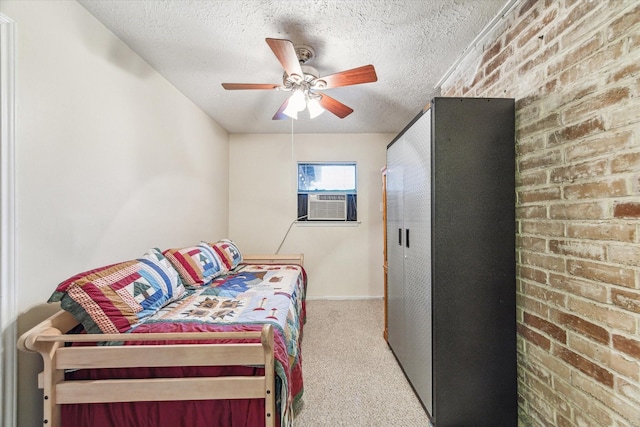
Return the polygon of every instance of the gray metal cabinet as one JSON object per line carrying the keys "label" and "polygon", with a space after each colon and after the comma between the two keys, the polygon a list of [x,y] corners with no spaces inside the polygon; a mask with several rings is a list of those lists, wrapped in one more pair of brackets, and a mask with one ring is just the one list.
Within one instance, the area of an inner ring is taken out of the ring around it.
{"label": "gray metal cabinet", "polygon": [[386,174],[388,289],[387,293],[388,341],[390,346],[435,426],[513,426],[517,425],[515,287],[515,214],[514,103],[513,99],[459,98],[435,98],[428,109],[421,113],[388,145]]}

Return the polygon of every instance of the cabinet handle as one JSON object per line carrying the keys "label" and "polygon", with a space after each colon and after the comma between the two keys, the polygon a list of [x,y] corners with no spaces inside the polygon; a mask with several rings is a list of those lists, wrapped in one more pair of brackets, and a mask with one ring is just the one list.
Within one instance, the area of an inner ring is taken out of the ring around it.
{"label": "cabinet handle", "polygon": [[411,247],[410,246],[410,230],[408,229],[406,229],[406,234],[405,243],[407,248]]}
{"label": "cabinet handle", "polygon": [[398,230],[398,243],[401,247],[402,245],[402,230],[400,227]]}

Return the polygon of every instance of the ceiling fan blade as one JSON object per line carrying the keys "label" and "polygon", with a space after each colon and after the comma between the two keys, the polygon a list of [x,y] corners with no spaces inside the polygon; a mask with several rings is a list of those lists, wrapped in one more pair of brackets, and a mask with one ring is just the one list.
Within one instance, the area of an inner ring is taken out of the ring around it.
{"label": "ceiling fan blade", "polygon": [[227,90],[274,90],[280,87],[280,85],[274,84],[263,84],[241,83],[222,83],[223,88]]}
{"label": "ceiling fan blade", "polygon": [[335,99],[330,97],[325,94],[319,94],[321,98],[320,99],[320,103],[322,107],[342,119],[352,113],[353,109],[340,102]]}
{"label": "ceiling fan blade", "polygon": [[290,118],[282,112],[286,109],[288,104],[289,99],[288,97],[280,107],[273,117],[272,120],[282,120]]}
{"label": "ceiling fan blade", "polygon": [[279,39],[267,38],[266,41],[269,45],[281,64],[288,76],[290,76],[294,74],[304,78],[301,66],[296,53],[294,45],[291,41],[284,39]]}
{"label": "ceiling fan blade", "polygon": [[319,78],[319,80],[322,80],[326,82],[326,88],[332,88],[351,85],[373,82],[377,81],[377,76],[373,65],[366,65],[361,67],[355,68]]}

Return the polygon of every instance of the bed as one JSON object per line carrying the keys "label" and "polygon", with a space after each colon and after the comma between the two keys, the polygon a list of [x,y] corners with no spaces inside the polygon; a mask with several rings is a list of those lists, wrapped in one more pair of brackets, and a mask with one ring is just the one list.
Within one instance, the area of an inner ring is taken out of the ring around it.
{"label": "bed", "polygon": [[[20,350],[40,353],[45,368],[38,376],[38,385],[43,391],[43,426],[171,426],[288,427],[293,424],[293,408],[302,395],[303,387],[300,349],[305,313],[306,276],[301,255],[239,255],[239,250],[226,239],[215,244],[202,244],[200,249],[222,247],[213,263],[192,248],[152,252],[152,258],[144,257],[133,263],[139,269],[136,281],[130,282],[130,266],[112,265],[76,275],[59,285],[50,301],[60,301],[63,309],[23,334],[17,343]],[[115,289],[130,299],[134,296],[142,301],[136,313],[125,313],[124,319],[109,313],[102,299]],[[177,271],[174,282],[182,282],[184,290],[179,284],[165,287],[162,297],[153,296],[143,284],[152,282],[153,274],[164,274],[163,279],[173,270]],[[151,275],[143,272],[150,260],[160,259],[167,270],[162,272],[155,264]],[[109,276],[110,284],[99,293],[95,284]],[[82,293],[74,296],[75,287],[82,288]]]}

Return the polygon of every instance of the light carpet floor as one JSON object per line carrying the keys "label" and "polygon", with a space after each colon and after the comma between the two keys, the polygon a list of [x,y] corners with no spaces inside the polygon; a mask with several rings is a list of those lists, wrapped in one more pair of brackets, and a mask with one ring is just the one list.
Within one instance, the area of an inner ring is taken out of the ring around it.
{"label": "light carpet floor", "polygon": [[378,426],[423,427],[429,426],[429,421],[424,409],[415,395],[383,337],[384,322],[383,315],[383,300],[357,300],[335,301],[315,300],[307,301],[307,315],[302,344],[302,354],[304,382],[304,391],[302,402],[294,421],[294,427],[357,426],[374,427]]}

